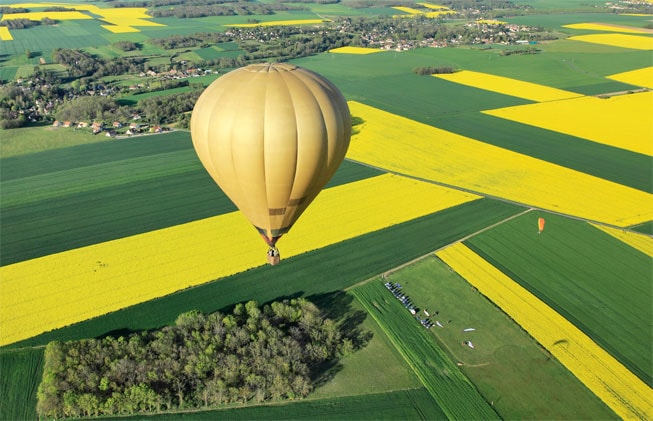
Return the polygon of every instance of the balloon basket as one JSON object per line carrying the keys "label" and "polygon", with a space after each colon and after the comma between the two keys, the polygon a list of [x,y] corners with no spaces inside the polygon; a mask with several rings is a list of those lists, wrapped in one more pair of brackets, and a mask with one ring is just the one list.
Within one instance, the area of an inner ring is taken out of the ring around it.
{"label": "balloon basket", "polygon": [[279,263],[280,261],[280,255],[278,249],[275,247],[270,247],[270,248],[267,253],[267,260],[270,265],[275,265]]}

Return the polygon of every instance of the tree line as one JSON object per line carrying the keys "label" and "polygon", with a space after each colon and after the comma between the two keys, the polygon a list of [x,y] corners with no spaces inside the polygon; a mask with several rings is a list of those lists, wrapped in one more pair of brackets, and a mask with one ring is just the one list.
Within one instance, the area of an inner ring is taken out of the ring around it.
{"label": "tree line", "polygon": [[79,49],[55,48],[52,53],[52,60],[57,63],[66,66],[69,78],[91,77],[95,79],[110,75],[118,75],[128,73],[137,73],[143,70],[145,61],[144,57],[120,57],[107,59],[99,57]]}
{"label": "tree line", "polygon": [[351,336],[334,321],[325,317],[315,305],[306,299],[300,298],[273,302],[260,308],[255,301],[237,304],[231,314],[190,312],[179,315],[174,325],[117,338],[89,339],[65,342],[52,341],[45,348],[43,378],[37,393],[37,411],[40,417],[52,418],[145,413],[177,409],[204,408],[231,403],[242,403],[304,398],[309,394],[325,369],[356,348],[359,338]]}
{"label": "tree line", "polygon": [[450,74],[455,72],[457,70],[451,66],[421,66],[413,69],[413,72],[419,75],[445,74]]}
{"label": "tree line", "polygon": [[288,6],[280,3],[270,3],[266,4],[246,2],[220,2],[207,4],[192,2],[186,2],[174,8],[162,8],[152,9],[148,12],[155,18],[167,17],[186,18],[195,18],[211,16],[258,15],[272,15],[277,11],[296,10],[300,8]]}

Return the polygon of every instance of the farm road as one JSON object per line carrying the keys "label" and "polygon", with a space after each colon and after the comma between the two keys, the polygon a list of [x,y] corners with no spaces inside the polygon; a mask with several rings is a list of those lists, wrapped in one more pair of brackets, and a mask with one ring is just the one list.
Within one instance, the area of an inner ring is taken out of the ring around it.
{"label": "farm road", "polygon": [[519,213],[506,218],[469,234],[428,253],[411,260],[393,268],[387,271],[364,280],[345,289],[347,291],[374,280],[378,279],[379,276],[385,277],[410,265],[433,255],[437,252],[450,246],[464,241],[481,233],[532,211],[536,209],[530,208]]}

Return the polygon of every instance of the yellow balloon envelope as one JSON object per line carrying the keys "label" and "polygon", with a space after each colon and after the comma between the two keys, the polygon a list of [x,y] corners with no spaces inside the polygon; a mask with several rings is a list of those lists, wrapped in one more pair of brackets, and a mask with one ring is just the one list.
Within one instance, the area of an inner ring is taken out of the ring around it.
{"label": "yellow balloon envelope", "polygon": [[214,180],[260,233],[268,245],[273,248],[280,237],[286,233],[333,175],[345,157],[351,134],[351,117],[346,101],[338,89],[329,81],[312,71],[287,63],[266,63],[250,65],[230,72],[215,81],[202,93],[193,110],[190,125],[194,147],[202,163]]}

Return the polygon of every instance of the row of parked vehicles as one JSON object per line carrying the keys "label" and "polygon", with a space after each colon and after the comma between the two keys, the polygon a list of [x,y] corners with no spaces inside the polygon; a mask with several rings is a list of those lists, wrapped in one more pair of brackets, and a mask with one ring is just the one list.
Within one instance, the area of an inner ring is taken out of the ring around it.
{"label": "row of parked vehicles", "polygon": [[386,287],[404,306],[425,328],[429,329],[434,326],[434,322],[428,317],[422,319],[419,314],[420,310],[412,301],[408,295],[403,292],[401,284],[397,283],[389,282],[385,282]]}

